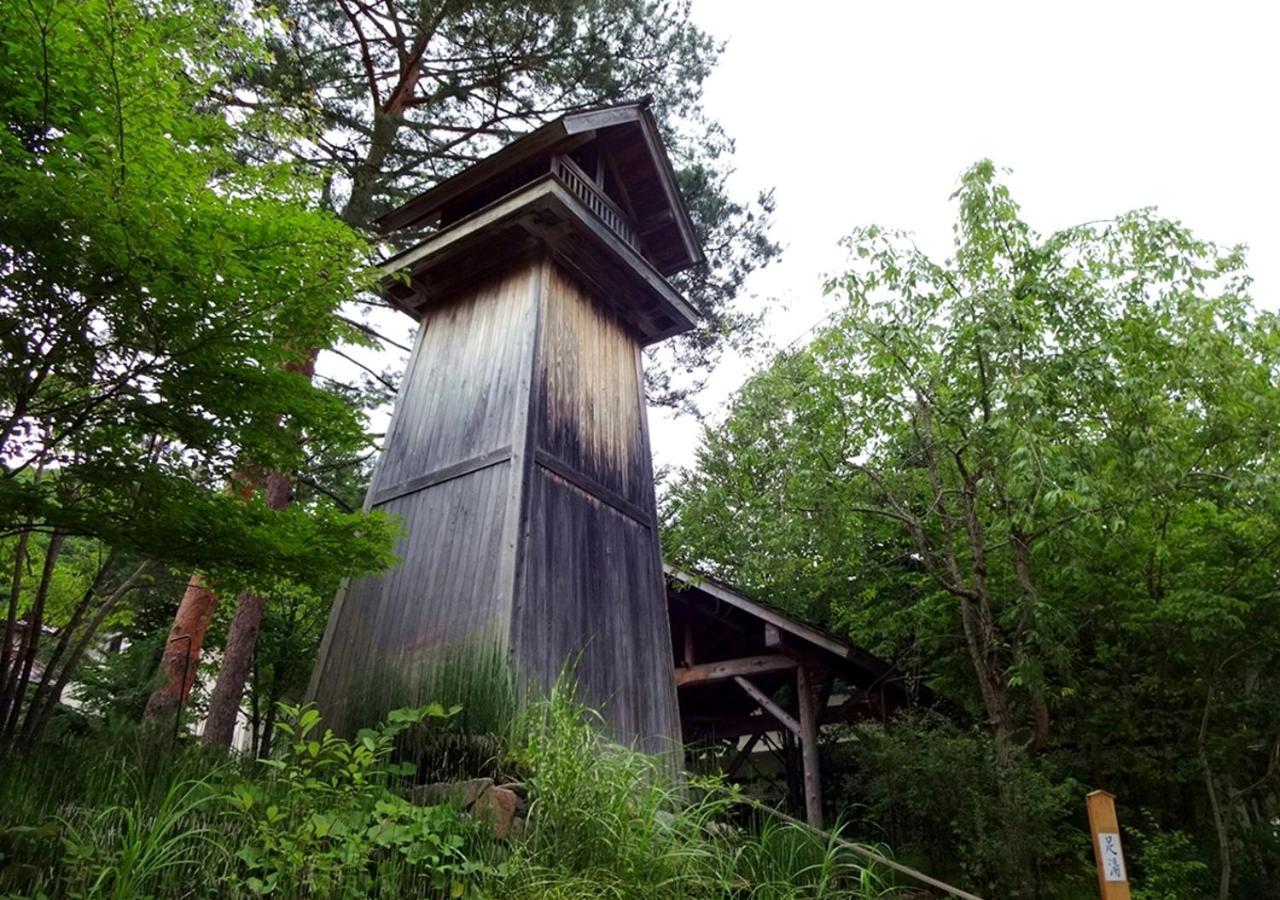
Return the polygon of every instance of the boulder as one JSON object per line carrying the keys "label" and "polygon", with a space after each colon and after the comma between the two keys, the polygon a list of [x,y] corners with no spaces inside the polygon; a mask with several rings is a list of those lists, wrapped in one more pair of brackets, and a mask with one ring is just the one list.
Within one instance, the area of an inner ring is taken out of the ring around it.
{"label": "boulder", "polygon": [[411,790],[409,799],[415,804],[426,806],[452,804],[463,810],[468,810],[494,785],[491,778],[478,778],[460,782],[441,782],[416,786]]}
{"label": "boulder", "polygon": [[478,797],[471,809],[472,815],[478,819],[489,823],[496,837],[505,840],[513,835],[513,826],[519,804],[519,797],[512,791],[503,787],[491,787]]}

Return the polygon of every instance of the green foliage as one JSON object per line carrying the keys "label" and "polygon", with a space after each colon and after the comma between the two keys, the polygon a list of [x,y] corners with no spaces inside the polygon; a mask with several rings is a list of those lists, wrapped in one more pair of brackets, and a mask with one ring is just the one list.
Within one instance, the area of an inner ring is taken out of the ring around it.
{"label": "green foliage", "polygon": [[1274,575],[1280,551],[1280,473],[1270,439],[1280,426],[1280,322],[1252,304],[1243,249],[1218,247],[1149,209],[1040,236],[1027,224],[993,165],[982,161],[960,179],[954,253],[944,261],[927,258],[906,235],[869,226],[847,238],[848,270],[829,279],[828,294],[842,304],[809,345],[784,354],[742,388],[723,424],[707,429],[695,468],[677,477],[664,504],[667,556],[740,586],[896,660],[990,729],[999,779],[994,803],[1018,877],[1001,891],[1013,897],[1035,885],[1047,849],[1023,838],[1035,830],[1034,812],[1013,789],[1025,755],[1052,754],[1064,776],[1115,792],[1122,808],[1151,807],[1165,829],[1181,829],[1241,891],[1277,865],[1258,829],[1276,818],[1273,753],[1280,738],[1280,613]]}
{"label": "green foliage", "polygon": [[[264,471],[305,472],[312,458],[350,458],[371,445],[361,413],[311,380],[313,355],[353,334],[332,312],[367,285],[367,245],[333,214],[314,209],[315,182],[287,163],[246,163],[235,123],[209,100],[231,88],[226,62],[262,60],[263,46],[218,3],[135,2],[131,0],[6,0],[0,4],[0,188],[6,200],[0,215],[0,526],[9,578],[0,657],[0,740],[32,740],[42,732],[62,691],[102,628],[130,628],[127,594],[167,568],[200,572],[228,594],[251,588],[264,596],[304,591],[329,597],[340,579],[389,565],[394,526],[382,515],[347,511],[321,494],[279,510],[269,508],[255,488]],[[20,646],[13,637],[20,622],[34,638]],[[50,628],[58,629],[56,647],[44,640]]]}
{"label": "green foliage", "polygon": [[874,897],[881,886],[879,878],[834,842],[825,842],[799,825],[768,823],[737,830],[725,821],[742,810],[742,797],[714,780],[697,779],[679,784],[660,761],[611,743],[601,734],[599,717],[575,702],[571,684],[563,677],[546,699],[530,706],[523,715],[518,755],[528,772],[526,783],[530,799],[527,842],[517,845],[507,866],[507,875],[496,895],[518,897],[708,898],[733,896],[772,897]]}
{"label": "green foliage", "polygon": [[1134,873],[1130,879],[1136,883],[1133,893],[1134,900],[1197,900],[1211,894],[1210,867],[1204,860],[1190,835],[1180,830],[1161,831],[1152,817],[1148,815],[1142,827],[1130,826],[1127,831],[1131,846],[1136,844],[1137,852],[1132,854],[1132,866]]}
{"label": "green foliage", "polygon": [[[828,779],[828,800],[847,814],[851,833],[875,835],[893,847],[899,858],[936,877],[957,884],[967,884],[983,895],[1004,896],[1010,884],[1017,884],[1026,876],[1009,856],[1000,825],[999,782],[991,739],[981,729],[961,727],[936,714],[902,715],[887,725],[865,722],[849,729],[845,739],[826,748],[826,761],[835,777]],[[1022,759],[1014,773],[1016,793],[1025,807],[1019,821],[1030,843],[1037,848],[1036,878],[1042,896],[1077,897],[1089,891],[1094,877],[1088,858],[1088,834],[1080,822],[1084,786],[1057,771],[1051,759]]]}
{"label": "green foliage", "polygon": [[246,779],[232,785],[226,802],[247,823],[246,838],[235,854],[243,869],[232,880],[252,895],[295,894],[356,898],[368,896],[379,882],[403,877],[403,890],[461,895],[465,882],[484,868],[468,861],[464,852],[467,829],[448,806],[424,807],[410,803],[391,789],[395,779],[413,774],[413,764],[392,762],[397,737],[428,719],[444,719],[458,712],[436,705],[394,711],[380,728],[361,730],[352,741],[337,738],[329,729],[320,730],[320,715],[314,708],[282,706],[282,720],[275,726],[290,738],[280,758],[262,761],[274,773],[262,785]]}
{"label": "green foliage", "polygon": [[247,458],[259,468],[300,469],[313,448],[357,450],[367,444],[362,420],[338,400],[313,386],[299,370],[306,352],[331,345],[347,333],[331,312],[364,284],[362,241],[335,217],[308,209],[309,185],[289,167],[244,166],[235,159],[235,130],[203,101],[221,88],[225,73],[210,63],[223,53],[254,54],[253,42],[223,19],[217,6],[48,1],[4,4],[4,129],[0,134],[0,182],[8,199],[0,219],[0,312],[5,340],[0,369],[5,477],[0,480],[0,516],[7,531],[22,522],[98,537],[115,548],[220,574],[247,572],[329,585],[335,568],[366,569],[385,563],[386,526],[369,517],[347,516],[319,502],[286,514],[241,502],[222,487]]}

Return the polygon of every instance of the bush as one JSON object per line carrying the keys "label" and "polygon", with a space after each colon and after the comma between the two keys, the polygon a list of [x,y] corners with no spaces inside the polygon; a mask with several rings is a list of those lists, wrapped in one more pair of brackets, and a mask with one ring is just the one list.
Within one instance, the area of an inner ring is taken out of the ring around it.
{"label": "bush", "polygon": [[[980,730],[963,728],[933,713],[902,714],[887,725],[862,722],[844,734],[845,739],[823,748],[829,759],[828,800],[859,836],[888,842],[903,859],[936,877],[993,897],[1056,896],[1075,898],[1091,892],[1093,875],[1087,832],[1081,829],[1084,789],[1071,779],[1057,777],[1043,760],[1023,759],[1012,794],[1020,799],[1015,809],[1003,809],[990,738]],[[1034,851],[1035,884],[1026,884],[1023,874],[1010,863],[1009,834],[1013,831]]]}
{"label": "bush", "polygon": [[432,893],[461,897],[467,882],[485,867],[468,860],[464,850],[469,838],[476,839],[477,826],[463,822],[449,806],[416,806],[390,789],[394,779],[413,775],[414,764],[391,761],[398,737],[429,719],[446,719],[457,712],[436,704],[393,712],[377,729],[362,729],[351,742],[326,730],[320,733],[320,714],[313,708],[282,705],[277,728],[290,738],[281,758],[262,761],[272,772],[265,781],[240,780],[225,794],[231,810],[247,824],[247,838],[235,855],[241,864],[231,881],[254,895],[281,893],[356,898],[368,897],[379,882],[395,881],[416,897]]}
{"label": "bush", "polygon": [[1151,811],[1144,811],[1142,827],[1130,827],[1125,831],[1130,844],[1136,848],[1131,863],[1134,900],[1200,900],[1214,895],[1214,889],[1210,883],[1211,867],[1200,857],[1198,848],[1190,836],[1179,830],[1162,831]]}

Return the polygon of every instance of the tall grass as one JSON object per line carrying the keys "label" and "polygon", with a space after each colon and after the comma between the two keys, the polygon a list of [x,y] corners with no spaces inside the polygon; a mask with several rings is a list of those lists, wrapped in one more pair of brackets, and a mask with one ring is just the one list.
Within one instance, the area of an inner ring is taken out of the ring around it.
{"label": "tall grass", "polygon": [[162,883],[182,884],[197,876],[213,884],[229,871],[226,848],[236,844],[236,823],[228,821],[215,806],[220,783],[230,766],[193,746],[154,748],[132,728],[127,735],[98,733],[70,745],[49,745],[36,753],[14,754],[0,760],[0,895],[117,898],[166,895]]}
{"label": "tall grass", "polygon": [[428,782],[479,776],[502,777],[509,762],[507,751],[514,739],[522,699],[507,655],[499,646],[474,642],[459,642],[410,672],[387,665],[374,671],[354,686],[333,727],[346,735],[378,724],[392,709],[416,707],[434,701],[447,708],[460,707],[459,713],[444,723],[433,722],[402,737],[402,752],[418,766],[420,781]]}
{"label": "tall grass", "polygon": [[[482,668],[441,674],[428,689],[449,706],[461,702],[463,713],[430,717],[442,728],[415,731],[411,743],[395,745],[419,764],[420,781],[446,771],[469,776],[477,762],[521,775],[527,797],[525,834],[505,844],[448,809],[412,809],[394,795],[395,779],[363,776],[389,767],[374,763],[307,803],[310,763],[285,784],[279,775],[309,754],[313,736],[295,730],[284,757],[267,767],[210,756],[201,749],[138,733],[93,734],[77,745],[0,761],[0,896],[164,897],[242,897],[266,891],[275,897],[439,897],[464,896],[550,900],[589,898],[754,898],[867,898],[885,895],[885,883],[840,846],[798,826],[747,814],[741,796],[713,779],[677,780],[661,761],[613,744],[604,735],[600,717],[577,702],[567,676],[544,698],[521,705],[506,673]],[[350,868],[350,883],[306,877],[322,854]],[[356,751],[364,737],[347,744],[318,743],[317,754],[331,754],[340,772],[345,745]],[[361,822],[359,835],[347,841],[332,829],[344,821]],[[288,876],[291,849],[299,850],[297,877]],[[485,751],[466,745],[473,730],[484,738]],[[278,877],[266,878],[262,860],[275,859]]]}
{"label": "tall grass", "polygon": [[148,895],[151,886],[167,876],[205,867],[212,860],[204,854],[211,854],[214,865],[224,862],[229,850],[219,842],[216,824],[206,813],[218,794],[208,779],[173,782],[154,805],[140,791],[130,803],[112,805],[100,810],[66,817],[63,821],[64,864],[70,889],[77,895],[124,900]]}
{"label": "tall grass", "polygon": [[675,781],[660,761],[607,741],[598,716],[576,702],[570,681],[563,677],[546,700],[530,705],[521,716],[519,749],[530,797],[528,838],[514,849],[507,876],[495,893],[515,897],[560,898],[616,897],[621,898],[863,898],[881,895],[879,875],[858,864],[844,848],[796,825],[749,822],[743,828],[727,824],[742,806],[742,797],[715,780]]}

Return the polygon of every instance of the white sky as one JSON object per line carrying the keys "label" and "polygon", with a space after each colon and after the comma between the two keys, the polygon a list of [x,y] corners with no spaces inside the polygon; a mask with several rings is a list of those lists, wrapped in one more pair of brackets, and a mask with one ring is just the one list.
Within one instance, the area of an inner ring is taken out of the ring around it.
{"label": "white sky", "polygon": [[[784,260],[751,279],[752,302],[773,310],[766,332],[779,345],[794,340],[825,315],[819,280],[843,264],[836,242],[856,225],[875,223],[912,230],[925,251],[943,256],[950,248],[953,209],[947,200],[962,170],[982,156],[1014,170],[1009,182],[1027,220],[1042,232],[1152,204],[1211,240],[1249,245],[1256,300],[1271,309],[1280,305],[1280,7],[1266,3],[1010,2],[858,2],[693,0],[695,20],[729,45],[706,89],[705,105],[737,142],[735,188],[744,193],[771,186],[777,190],[776,238],[786,246]],[[651,414],[655,463],[689,464],[699,431],[696,422]],[[717,370],[702,404],[713,416],[751,368],[750,361],[730,360]]]}

